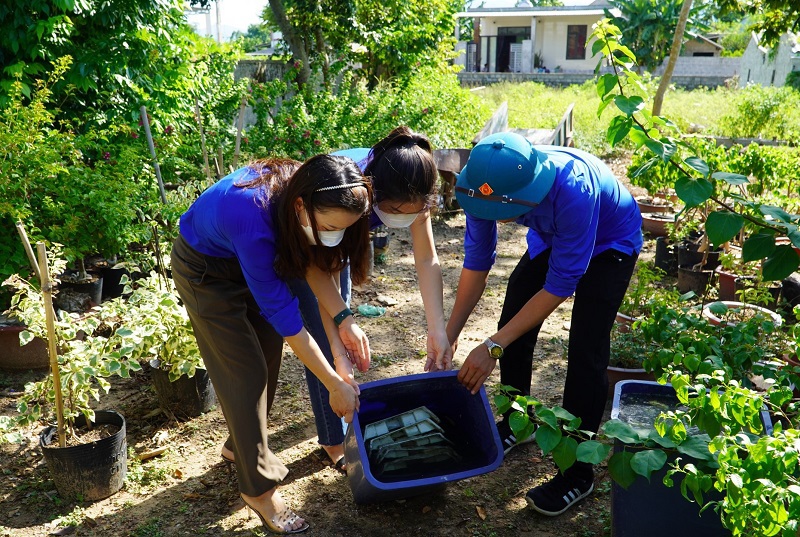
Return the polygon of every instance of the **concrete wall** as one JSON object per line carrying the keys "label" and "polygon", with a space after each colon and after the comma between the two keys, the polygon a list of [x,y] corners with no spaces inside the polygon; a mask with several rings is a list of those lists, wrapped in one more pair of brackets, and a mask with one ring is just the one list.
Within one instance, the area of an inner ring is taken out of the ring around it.
{"label": "concrete wall", "polygon": [[770,50],[760,47],[756,36],[752,35],[749,43],[741,59],[740,75],[739,79],[740,87],[744,87],[752,83],[768,86],[783,86],[788,73],[794,70],[800,70],[800,58],[793,58],[792,49],[794,41],[794,36],[790,34],[785,34],[781,38],[775,57],[771,58]]}
{"label": "concrete wall", "polygon": [[[687,77],[690,76],[701,76],[730,78],[740,73],[741,57],[699,57],[679,56],[676,63],[673,76]],[[670,57],[666,57],[661,65],[656,71],[655,75],[659,76],[663,74],[664,70]]]}
{"label": "concrete wall", "polygon": [[[285,62],[271,60],[246,58],[239,61],[236,66],[234,72],[234,79],[239,80],[243,78],[250,78],[260,82],[283,78],[288,69],[288,67]],[[257,119],[253,111],[252,106],[248,105],[245,111],[244,127],[247,128],[255,124]]]}

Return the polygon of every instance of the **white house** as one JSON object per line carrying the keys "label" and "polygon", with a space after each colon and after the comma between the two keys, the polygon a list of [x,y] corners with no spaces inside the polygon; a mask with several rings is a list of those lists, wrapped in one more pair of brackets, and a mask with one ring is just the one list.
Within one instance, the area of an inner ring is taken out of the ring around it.
{"label": "white house", "polygon": [[740,78],[739,82],[741,87],[754,83],[766,86],[784,86],[787,75],[792,71],[800,71],[800,35],[789,32],[782,36],[776,50],[772,50],[764,46],[758,34],[752,33],[750,41],[741,59]]}
{"label": "white house", "polygon": [[466,71],[515,72],[527,73],[547,71],[558,72],[589,73],[594,70],[598,59],[591,57],[591,43],[587,48],[587,38],[591,32],[592,25],[605,16],[604,9],[608,9],[612,14],[619,15],[605,0],[563,0],[564,6],[533,7],[528,0],[473,0],[465,10],[456,14],[457,18],[472,18],[475,22],[476,30],[472,40],[459,42],[457,49],[465,52],[457,58],[456,63],[464,66]]}

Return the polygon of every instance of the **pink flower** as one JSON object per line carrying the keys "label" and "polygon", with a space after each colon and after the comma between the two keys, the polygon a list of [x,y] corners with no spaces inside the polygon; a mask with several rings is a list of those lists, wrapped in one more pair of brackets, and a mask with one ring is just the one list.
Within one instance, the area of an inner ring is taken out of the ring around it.
{"label": "pink flower", "polygon": [[311,134],[309,130],[305,130],[302,135],[304,139],[310,137],[310,133]]}
{"label": "pink flower", "polygon": [[132,138],[137,139],[139,136],[139,134],[135,132],[132,132],[131,135]]}
{"label": "pink flower", "polygon": [[422,110],[423,115],[424,114],[428,114],[429,112],[429,108],[427,108],[427,107]]}
{"label": "pink flower", "polygon": [[106,161],[110,160],[110,152],[104,152],[103,157]]}
{"label": "pink flower", "polygon": [[170,125],[169,125],[165,127],[165,134],[168,135],[172,134],[172,133],[174,130],[174,128]]}
{"label": "pink flower", "polygon": [[321,141],[317,139],[315,139],[313,143],[317,146],[321,145]]}

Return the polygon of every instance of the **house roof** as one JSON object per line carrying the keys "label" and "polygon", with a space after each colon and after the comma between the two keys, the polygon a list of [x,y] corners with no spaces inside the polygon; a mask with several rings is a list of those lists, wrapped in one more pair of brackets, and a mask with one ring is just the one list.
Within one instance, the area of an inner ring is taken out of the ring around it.
{"label": "house roof", "polygon": [[532,6],[528,0],[471,0],[467,3],[465,11],[454,14],[456,18],[475,17],[493,17],[497,18],[523,16],[527,15],[541,17],[547,16],[580,15],[603,15],[606,8],[613,12],[612,6],[605,0],[562,0],[563,6]]}
{"label": "house roof", "polygon": [[685,34],[691,38],[696,40],[701,41],[714,47],[720,50],[724,50],[724,47],[718,43],[707,37],[690,31],[686,31]]}

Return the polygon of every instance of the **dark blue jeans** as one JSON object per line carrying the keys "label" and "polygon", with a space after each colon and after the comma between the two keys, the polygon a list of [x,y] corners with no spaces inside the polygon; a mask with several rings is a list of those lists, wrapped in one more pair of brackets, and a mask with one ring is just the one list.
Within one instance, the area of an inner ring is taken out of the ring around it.
{"label": "dark blue jeans", "polygon": [[[580,429],[596,432],[601,422],[607,399],[608,386],[607,369],[610,352],[610,334],[616,314],[626,292],[639,254],[628,255],[612,249],[603,252],[593,257],[586,272],[581,278],[575,291],[569,336],[567,373],[563,398],[563,408],[582,420]],[[544,285],[549,265],[550,249],[532,259],[525,253],[509,278],[505,299],[498,327],[506,325]],[[506,347],[504,355],[500,360],[501,383],[512,386],[525,395],[530,394],[534,350],[541,325],[538,325]],[[592,477],[591,465],[577,462],[567,473],[583,479]]]}
{"label": "dark blue jeans", "polygon": [[[311,403],[320,444],[327,446],[339,445],[344,441],[343,422],[332,410],[329,403],[329,391],[307,367],[305,370]],[[296,279],[289,282],[290,288],[299,301],[300,310],[305,328],[318,344],[328,362],[333,366],[333,355],[320,316],[318,302],[316,297],[305,280]],[[351,290],[349,266],[340,272],[341,295],[345,303],[349,305]]]}

